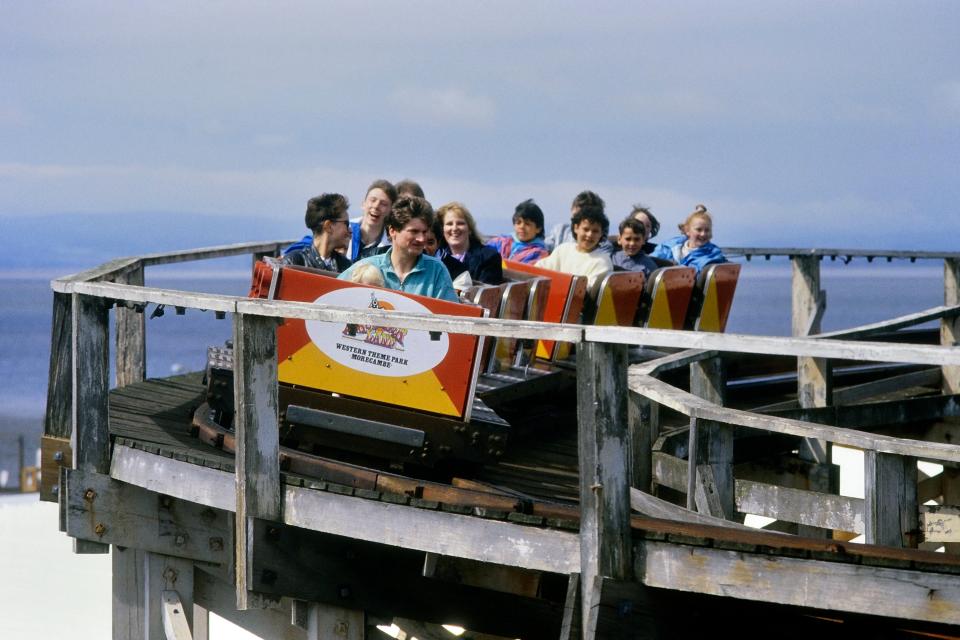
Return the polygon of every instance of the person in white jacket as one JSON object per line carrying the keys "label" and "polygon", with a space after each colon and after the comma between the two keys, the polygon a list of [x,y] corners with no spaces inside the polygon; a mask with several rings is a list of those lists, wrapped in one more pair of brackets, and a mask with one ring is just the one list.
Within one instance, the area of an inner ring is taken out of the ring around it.
{"label": "person in white jacket", "polygon": [[575,240],[561,244],[547,257],[537,261],[536,266],[588,277],[588,292],[595,297],[597,287],[603,275],[613,270],[610,254],[600,246],[606,235],[605,230],[609,229],[609,222],[601,207],[588,205],[579,209],[574,215],[571,222]]}

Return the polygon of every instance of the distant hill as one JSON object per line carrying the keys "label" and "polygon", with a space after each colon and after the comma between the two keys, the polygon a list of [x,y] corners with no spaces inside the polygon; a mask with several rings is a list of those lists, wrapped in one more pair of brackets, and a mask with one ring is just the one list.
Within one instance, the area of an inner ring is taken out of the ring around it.
{"label": "distant hill", "polygon": [[293,215],[287,225],[272,217],[266,218],[160,212],[129,214],[101,214],[71,213],[33,216],[0,216],[3,232],[0,236],[0,269],[91,267],[116,257],[259,240],[279,240],[299,237],[304,231],[301,217]]}

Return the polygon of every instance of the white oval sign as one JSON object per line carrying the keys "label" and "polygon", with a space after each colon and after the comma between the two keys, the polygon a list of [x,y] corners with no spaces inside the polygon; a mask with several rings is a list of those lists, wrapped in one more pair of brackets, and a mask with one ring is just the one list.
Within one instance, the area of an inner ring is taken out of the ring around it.
{"label": "white oval sign", "polygon": [[[305,321],[306,329],[311,341],[330,358],[341,364],[364,373],[396,377],[409,376],[431,370],[446,357],[450,341],[444,332],[430,332],[360,324],[337,324],[319,321]],[[374,308],[428,314],[433,313],[420,303],[391,291],[362,287],[348,287],[329,292],[317,298],[314,304],[356,308]]]}

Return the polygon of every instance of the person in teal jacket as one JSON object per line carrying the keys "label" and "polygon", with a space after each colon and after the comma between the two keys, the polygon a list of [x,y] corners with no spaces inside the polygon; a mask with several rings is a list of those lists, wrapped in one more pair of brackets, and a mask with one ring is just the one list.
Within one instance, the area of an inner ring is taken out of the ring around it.
{"label": "person in teal jacket", "polygon": [[711,242],[712,236],[712,219],[704,205],[698,204],[695,209],[679,227],[682,234],[658,245],[651,256],[672,261],[679,265],[694,267],[698,274],[703,267],[709,264],[728,262],[720,248]]}
{"label": "person in teal jacket", "polygon": [[340,274],[337,278],[350,280],[354,271],[361,265],[369,264],[378,268],[382,274],[385,288],[452,301],[459,302],[449,273],[441,261],[424,253],[426,236],[434,221],[434,212],[428,201],[416,196],[402,196],[394,202],[385,224],[392,246],[384,253],[362,259]]}

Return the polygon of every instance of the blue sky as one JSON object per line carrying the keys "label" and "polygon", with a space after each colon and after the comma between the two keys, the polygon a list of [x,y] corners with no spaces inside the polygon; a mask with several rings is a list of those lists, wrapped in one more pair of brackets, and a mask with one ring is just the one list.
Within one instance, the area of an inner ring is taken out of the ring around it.
{"label": "blue sky", "polygon": [[565,219],[574,193],[590,187],[607,200],[610,219],[618,221],[635,201],[648,204],[663,222],[662,239],[700,201],[713,212],[719,244],[953,250],[960,221],[960,2],[645,2],[641,3],[499,2],[18,2],[0,0],[0,217],[62,213],[122,213],[149,221],[159,211],[275,219],[277,238],[300,234],[305,201],[319,192],[338,191],[348,195],[356,214],[366,185],[377,177],[418,179],[435,206],[456,198],[469,206],[486,232],[504,231],[516,202],[532,196],[542,205],[550,225]]}

